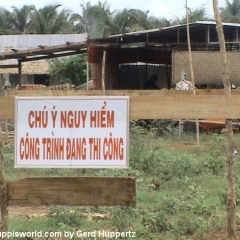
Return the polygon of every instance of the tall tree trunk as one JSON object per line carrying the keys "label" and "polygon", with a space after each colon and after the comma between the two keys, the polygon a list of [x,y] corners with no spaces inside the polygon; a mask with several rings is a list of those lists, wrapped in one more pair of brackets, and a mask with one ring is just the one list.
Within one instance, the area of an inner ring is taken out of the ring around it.
{"label": "tall tree trunk", "polygon": [[[233,134],[232,121],[226,118],[227,140],[227,177],[228,185],[227,208],[227,229],[228,237],[238,239],[237,233],[236,222],[236,196],[235,187],[234,164],[234,147]],[[228,69],[228,65],[226,53],[225,40],[222,26],[222,22],[220,16],[218,6],[218,0],[213,0],[213,5],[216,24],[216,28],[218,35],[219,40],[222,63],[223,78],[224,90],[226,98],[228,98],[231,94],[231,85],[229,80]]]}

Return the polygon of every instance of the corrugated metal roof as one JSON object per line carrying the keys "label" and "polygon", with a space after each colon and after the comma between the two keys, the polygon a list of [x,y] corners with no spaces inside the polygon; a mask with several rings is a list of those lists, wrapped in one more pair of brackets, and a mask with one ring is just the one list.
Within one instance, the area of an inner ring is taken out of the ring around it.
{"label": "corrugated metal roof", "polygon": [[[197,21],[191,24],[201,24],[212,25],[216,25],[216,22],[212,21]],[[223,27],[224,26],[239,27],[240,27],[240,24],[238,23],[232,23],[222,22]]]}
{"label": "corrugated metal roof", "polygon": [[31,34],[27,35],[0,35],[0,52],[4,52],[7,48],[14,48],[19,50],[31,48],[36,48],[40,45],[47,46],[51,46],[64,44],[67,42],[82,42],[86,40],[86,34],[44,34],[46,35],[40,34]]}
{"label": "corrugated metal roof", "polygon": [[[165,30],[169,30],[179,28],[185,27],[188,24],[180,24],[182,25],[167,26],[169,27],[158,28],[146,30],[132,32],[120,34],[113,35],[109,36],[109,38],[114,37],[112,38],[120,36],[135,35],[149,33],[160,32]],[[199,25],[216,25],[216,22],[212,21],[197,21],[189,24],[190,26]],[[231,23],[223,22],[222,24],[223,26],[236,27],[240,27],[240,24],[238,23]]]}
{"label": "corrugated metal roof", "polygon": [[[214,21],[197,21],[189,24],[190,26],[199,25],[216,25],[216,22]],[[184,27],[188,24],[183,24],[181,25],[177,25],[165,27],[161,28],[160,30],[172,29]],[[222,25],[225,26],[236,27],[240,27],[240,24],[238,23],[232,23],[222,22]]]}

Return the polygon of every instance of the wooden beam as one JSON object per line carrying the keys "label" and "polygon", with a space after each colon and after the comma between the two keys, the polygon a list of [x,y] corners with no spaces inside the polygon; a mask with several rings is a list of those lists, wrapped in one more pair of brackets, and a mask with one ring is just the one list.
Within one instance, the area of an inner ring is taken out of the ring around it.
{"label": "wooden beam", "polygon": [[[81,90],[63,90],[65,91],[59,90],[44,90],[24,91],[20,91],[16,89],[11,89],[9,92],[9,96],[62,96],[66,95],[67,96],[72,96],[77,95],[82,96],[86,95],[87,96],[98,96],[102,95],[102,90],[93,90],[88,92]],[[155,90],[107,90],[106,88],[106,96],[120,96],[124,95],[131,96],[179,96],[192,95],[192,90],[187,90],[181,91],[172,89],[168,90],[169,89]],[[224,95],[224,89],[197,89],[196,91],[196,95]],[[240,95],[240,89],[233,89],[232,91],[232,95]]]}
{"label": "wooden beam", "polygon": [[37,56],[31,57],[33,56],[23,58],[22,61],[23,62],[35,61],[40,60],[49,59],[59,57],[69,56],[83,53],[86,53],[87,49],[82,49],[84,50],[75,50],[70,52],[58,53],[52,53],[51,55]]}
{"label": "wooden beam", "polygon": [[56,177],[52,178],[29,178],[14,182],[7,182],[8,206],[57,206],[61,205],[70,206],[118,206],[116,205],[125,206],[136,206],[136,187],[135,178],[98,177],[68,177],[64,178],[60,177]]}
{"label": "wooden beam", "polygon": [[[240,95],[238,90],[227,99],[224,95],[217,94],[217,95],[206,94],[193,96],[191,90],[189,94],[187,91],[174,91],[170,94],[171,90],[163,92],[157,90],[153,91],[135,91],[126,91],[106,90],[106,96],[115,96],[130,95],[130,119],[192,119],[213,118],[217,118],[240,119]],[[39,91],[41,90],[23,91],[24,90],[15,92],[19,96],[94,96],[98,96],[102,95],[102,90],[94,90],[90,91],[80,90],[67,90],[59,91],[55,90],[49,91],[45,90]],[[14,96],[10,97],[2,97],[0,103],[0,119],[14,119]],[[14,94],[10,90],[9,95]]]}
{"label": "wooden beam", "polygon": [[5,68],[18,68],[18,65],[16,64],[8,64],[10,65],[5,64],[4,65],[0,65],[0,69]]}
{"label": "wooden beam", "polygon": [[21,90],[22,90],[22,63],[19,59],[18,61],[18,89]]}
{"label": "wooden beam", "polygon": [[25,50],[18,50],[15,52],[4,52],[0,53],[0,60],[11,59],[16,59],[23,58],[27,56],[41,55],[50,54],[55,52],[61,52],[75,50],[85,49],[86,47],[86,43],[84,42],[77,42],[73,43],[60,45],[51,46],[47,47],[44,47],[44,49],[38,48],[29,49]]}

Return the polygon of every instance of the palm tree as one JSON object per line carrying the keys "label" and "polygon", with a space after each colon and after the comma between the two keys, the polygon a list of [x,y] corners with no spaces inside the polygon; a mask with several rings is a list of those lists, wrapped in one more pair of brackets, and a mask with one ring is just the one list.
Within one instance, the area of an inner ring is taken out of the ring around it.
{"label": "palm tree", "polygon": [[70,19],[73,23],[75,26],[75,31],[80,32],[78,33],[82,33],[84,32],[89,34],[91,31],[91,27],[93,24],[93,23],[90,18],[89,13],[89,9],[93,7],[92,6],[90,2],[87,2],[85,5],[84,0],[82,4],[80,4],[82,14],[74,13],[72,14]]}
{"label": "palm tree", "polygon": [[89,38],[101,37],[109,35],[109,31],[112,27],[112,22],[113,12],[110,11],[110,5],[106,2],[108,1],[103,2],[103,3],[99,1],[97,5],[91,5],[90,1],[86,3],[83,1],[83,2],[84,3],[80,4],[81,10],[81,14],[72,14],[71,19],[71,20],[76,22],[75,26],[77,30],[77,31],[86,32]]}
{"label": "palm tree", "polygon": [[21,8],[20,9],[14,6],[12,6],[13,11],[12,12],[13,23],[15,31],[18,34],[22,34],[27,33],[30,21],[30,13],[34,8],[34,6],[32,5],[25,5]]}
{"label": "palm tree", "polygon": [[70,11],[64,9],[59,12],[58,13],[58,9],[62,6],[60,5],[49,5],[37,10],[35,6],[34,9],[31,13],[31,20],[29,26],[29,28],[32,33],[45,34],[66,33],[72,32],[72,27],[73,29],[72,23],[70,20]]}
{"label": "palm tree", "polygon": [[232,0],[232,3],[229,2],[231,1],[226,0],[226,6],[225,8],[221,8],[221,17],[223,21],[228,22],[235,22],[239,23],[240,21],[240,0]]}
{"label": "palm tree", "polygon": [[[189,17],[188,15],[189,21],[190,23],[198,21],[206,21],[211,19],[207,16],[206,9],[204,6],[200,6],[200,7],[193,10],[189,9]],[[185,15],[182,19],[181,19],[177,17],[175,18],[177,19],[173,20],[173,24],[185,24],[187,22],[186,17]]]}
{"label": "palm tree", "polygon": [[14,34],[13,21],[12,15],[11,12],[6,9],[2,7],[0,9],[0,34]]}
{"label": "palm tree", "polygon": [[110,11],[110,5],[106,2],[108,1],[103,2],[103,3],[99,1],[97,5],[95,5],[88,9],[88,17],[91,28],[91,37],[105,37],[109,35],[113,32],[112,30],[114,27],[113,20],[113,16],[115,12],[116,11]]}
{"label": "palm tree", "polygon": [[[112,22],[113,23],[109,25],[109,30],[108,35],[112,34],[125,33],[132,31],[132,27],[136,20],[135,20],[133,15],[131,14],[131,10],[123,9],[125,10],[119,11],[118,11],[113,15],[111,20]],[[106,26],[105,27],[106,29]]]}
{"label": "palm tree", "polygon": [[169,26],[170,22],[164,18],[157,18],[148,16],[148,12],[144,12],[140,10],[134,9],[129,10],[125,9],[121,11],[110,11],[110,5],[106,2],[99,2],[95,5],[91,5],[90,2],[84,3],[84,2],[80,5],[82,10],[82,14],[72,14],[71,20],[78,23],[74,25],[79,29],[77,30],[83,32],[83,28],[88,35],[89,38],[106,37],[112,34],[124,33],[132,31],[155,28],[160,28],[164,26]]}
{"label": "palm tree", "polygon": [[132,26],[132,31],[145,30],[147,29],[160,28],[171,25],[170,24],[170,20],[169,22],[166,18],[158,18],[151,16],[149,16],[149,11],[143,11],[135,9],[131,9],[130,11],[132,16],[135,21]]}

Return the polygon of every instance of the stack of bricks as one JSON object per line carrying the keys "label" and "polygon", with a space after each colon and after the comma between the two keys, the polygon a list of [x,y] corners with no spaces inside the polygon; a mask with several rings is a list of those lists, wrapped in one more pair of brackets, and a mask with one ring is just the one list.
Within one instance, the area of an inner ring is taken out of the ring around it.
{"label": "stack of bricks", "polygon": [[[22,84],[22,90],[43,90],[47,89],[46,85],[40,84]],[[19,85],[17,85],[16,88],[17,90],[19,87]]]}
{"label": "stack of bricks", "polygon": [[57,85],[52,85],[47,88],[50,90],[70,90],[75,86],[73,86],[69,84],[61,84]]}
{"label": "stack of bricks", "polygon": [[[73,89],[74,86],[73,86],[69,84],[63,84],[48,86],[41,84],[22,84],[22,90],[69,90]],[[18,86],[17,84],[16,89],[18,89],[19,85]]]}

